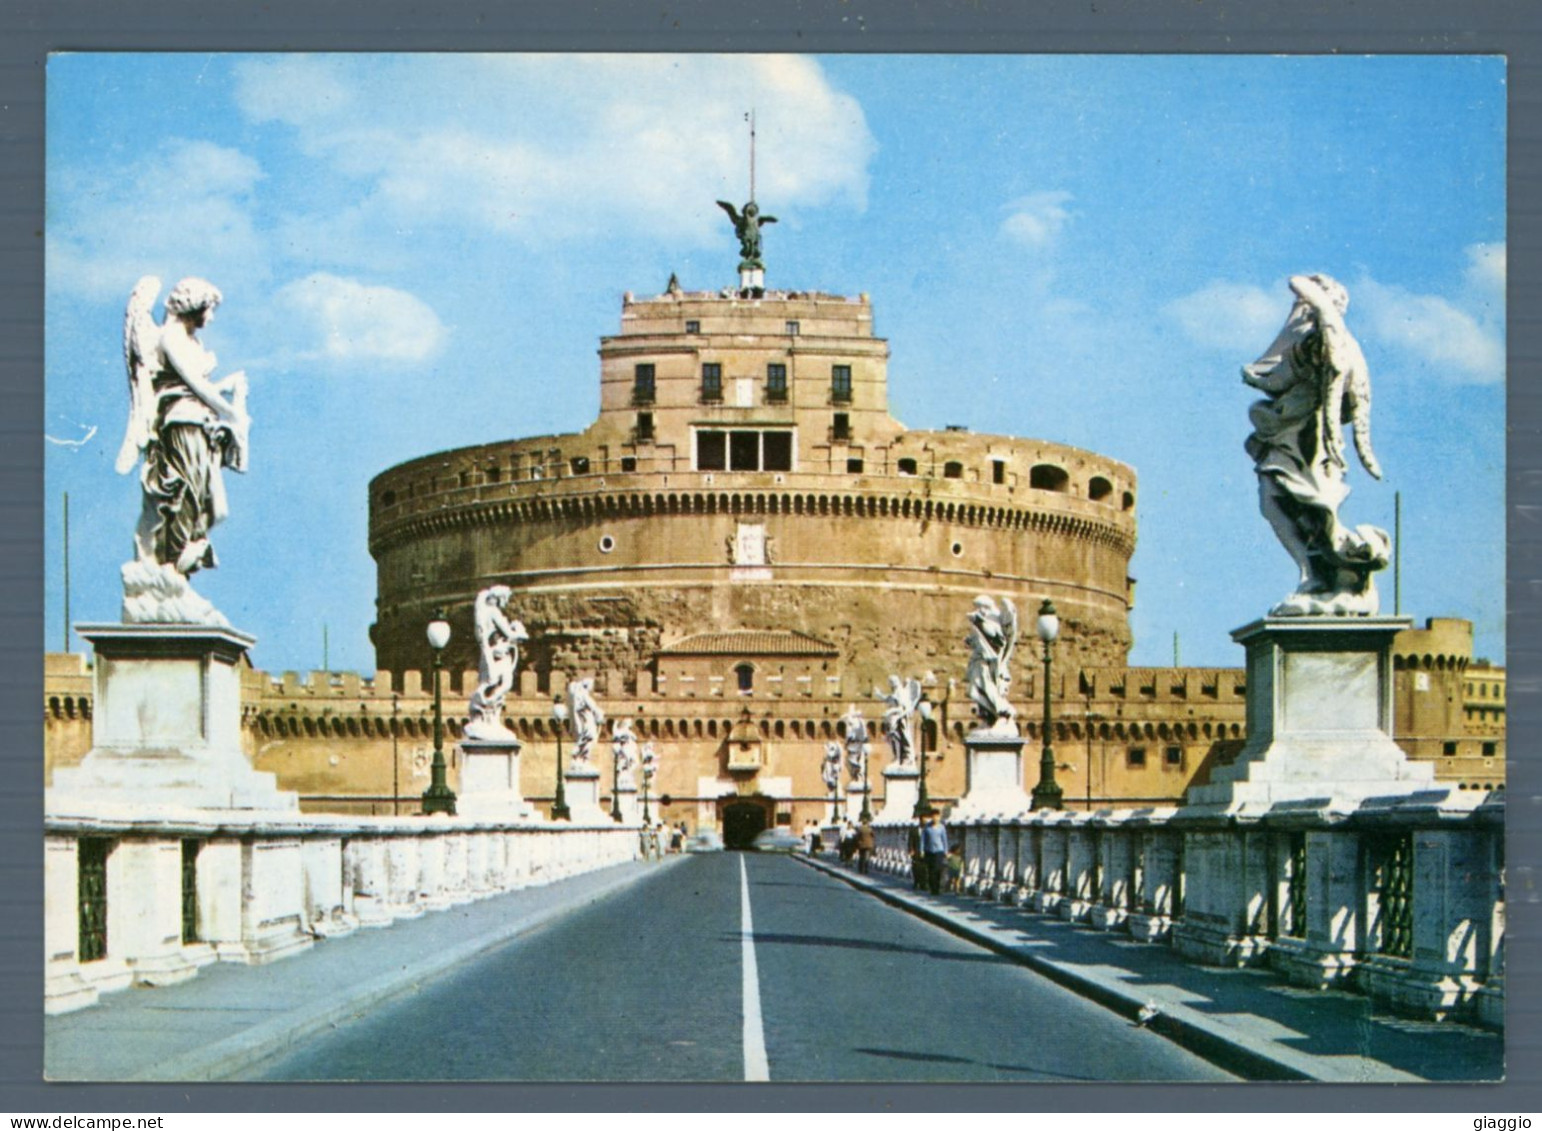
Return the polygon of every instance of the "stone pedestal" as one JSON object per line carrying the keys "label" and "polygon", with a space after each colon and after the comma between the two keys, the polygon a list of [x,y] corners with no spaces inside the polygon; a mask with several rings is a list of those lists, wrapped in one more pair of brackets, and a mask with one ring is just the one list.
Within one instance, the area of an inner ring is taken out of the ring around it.
{"label": "stone pedestal", "polygon": [[[1186,887],[1183,917],[1173,930],[1174,949],[1189,958],[1219,964],[1245,964],[1259,960],[1268,949],[1267,918],[1269,887],[1268,837],[1248,825],[1281,806],[1325,810],[1353,808],[1370,798],[1408,795],[1433,786],[1433,765],[1409,760],[1392,739],[1392,640],[1411,621],[1394,617],[1287,617],[1258,620],[1231,634],[1247,651],[1247,742],[1232,764],[1215,768],[1208,783],[1191,788],[1173,822],[1183,831]],[[1283,962],[1300,976],[1321,957],[1304,950],[1298,963]]]}
{"label": "stone pedestal", "polygon": [[912,820],[919,793],[919,770],[913,766],[892,765],[882,770],[885,783],[885,796],[881,809],[875,816],[876,821],[888,823],[900,823]]}
{"label": "stone pedestal", "polygon": [[1021,736],[977,730],[969,733],[964,740],[966,755],[966,786],[964,795],[949,814],[949,819],[968,819],[978,817],[1014,817],[1030,810],[1033,803],[1023,787],[1022,753],[1025,741]]}
{"label": "stone pedestal", "polygon": [[610,815],[600,806],[600,771],[589,766],[580,765],[568,768],[564,774],[565,799],[570,811],[570,822],[577,824],[598,824],[611,822]]}
{"label": "stone pedestal", "polygon": [[1392,739],[1392,642],[1396,633],[1412,625],[1407,617],[1294,617],[1260,619],[1232,633],[1247,650],[1247,742],[1232,764],[1215,768],[1208,784],[1191,787],[1180,815],[1187,820],[1205,814],[1236,816],[1261,814],[1280,801],[1358,802],[1371,797],[1407,794],[1434,786],[1434,766],[1428,762],[1409,760]]}
{"label": "stone pedestal", "polygon": [[764,268],[739,267],[740,291],[756,297],[764,290]]}
{"label": "stone pedestal", "polygon": [[297,794],[277,790],[274,774],[254,772],[241,748],[240,660],[255,638],[225,627],[165,624],[77,625],[75,630],[95,648],[93,747],[79,766],[57,770],[45,804],[53,812],[87,808],[96,802],[217,809],[298,810]]}
{"label": "stone pedestal", "polygon": [[[845,818],[854,823],[859,823],[865,799],[867,795],[868,787],[858,781],[848,786],[845,801]],[[872,811],[869,803],[869,810]]]}
{"label": "stone pedestal", "polygon": [[638,791],[635,782],[628,782],[624,776],[616,790],[616,795],[619,799],[622,824],[641,824],[641,809]]}
{"label": "stone pedestal", "polygon": [[465,739],[460,743],[461,759],[460,790],[457,799],[457,813],[463,816],[517,820],[534,816],[534,810],[522,796],[519,756],[522,744],[512,735],[505,739]]}

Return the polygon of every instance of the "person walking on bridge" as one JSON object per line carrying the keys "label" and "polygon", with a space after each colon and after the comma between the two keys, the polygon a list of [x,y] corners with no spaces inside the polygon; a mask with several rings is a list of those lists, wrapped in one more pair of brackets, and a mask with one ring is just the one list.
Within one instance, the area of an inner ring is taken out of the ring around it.
{"label": "person walking on bridge", "polygon": [[920,844],[925,863],[926,888],[934,895],[941,894],[941,886],[949,844],[947,830],[939,821],[937,810],[933,809],[926,813],[926,824],[920,829]]}
{"label": "person walking on bridge", "polygon": [[867,874],[869,869],[869,858],[876,846],[875,834],[869,818],[863,818],[855,836],[855,845],[858,861],[858,870],[860,874]]}

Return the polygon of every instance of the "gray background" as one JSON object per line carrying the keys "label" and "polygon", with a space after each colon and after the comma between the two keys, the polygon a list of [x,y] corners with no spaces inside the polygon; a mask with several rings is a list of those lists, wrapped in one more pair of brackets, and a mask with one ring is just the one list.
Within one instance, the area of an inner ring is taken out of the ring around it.
{"label": "gray background", "polygon": [[[16,1113],[283,1111],[929,1111],[1448,1111],[1473,1115],[1541,1111],[1537,875],[1539,777],[1530,746],[1538,723],[1539,623],[1542,619],[1542,388],[1539,384],[1539,180],[1542,176],[1542,8],[1528,0],[1254,0],[1045,0],[1010,8],[1003,2],[774,2],[770,0],[591,0],[569,3],[523,0],[379,0],[351,5],[328,0],[0,0],[0,1111]],[[43,252],[44,68],[48,51],[138,50],[579,51],[1385,53],[1503,53],[1509,56],[1510,109],[1509,190],[1509,769],[1509,810],[1508,1083],[1495,1086],[952,1086],[152,1085],[45,1085],[42,1081],[42,583]]]}

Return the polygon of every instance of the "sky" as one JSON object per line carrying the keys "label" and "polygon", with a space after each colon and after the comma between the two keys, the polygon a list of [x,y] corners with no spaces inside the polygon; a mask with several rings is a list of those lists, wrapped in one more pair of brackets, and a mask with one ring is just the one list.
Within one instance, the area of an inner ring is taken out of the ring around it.
{"label": "sky", "polygon": [[[1342,519],[1394,529],[1394,496],[1402,495],[1401,613],[1472,619],[1477,655],[1504,661],[1505,62],[1497,56],[890,56],[118,54],[56,54],[48,62],[45,355],[45,649],[65,646],[63,499],[69,497],[70,621],[116,621],[140,494],[137,477],[113,471],[128,411],[121,328],[126,298],[140,276],[210,278],[226,298],[203,339],[224,372],[247,371],[253,424],[248,473],[227,476],[231,516],[213,532],[221,568],[197,575],[194,586],[258,641],[251,659],[264,670],[373,670],[374,565],[367,551],[367,481],[388,466],[435,450],[587,427],[598,411],[598,337],[617,331],[622,293],[659,294],[673,271],[687,290],[735,284],[738,245],[715,200],[748,198],[748,109],[757,114],[756,200],[780,221],[764,231],[768,287],[872,295],[876,333],[890,341],[890,411],[912,429],[951,425],[1073,444],[1131,463],[1139,477],[1133,664],[1203,665],[1241,665],[1230,631],[1259,617],[1293,588],[1294,568],[1258,512],[1240,367],[1266,349],[1288,314],[1290,274],[1327,272],[1350,290],[1349,324],[1369,361],[1380,483],[1354,464]],[[1394,611],[1391,571],[1382,576],[1383,612]]]}

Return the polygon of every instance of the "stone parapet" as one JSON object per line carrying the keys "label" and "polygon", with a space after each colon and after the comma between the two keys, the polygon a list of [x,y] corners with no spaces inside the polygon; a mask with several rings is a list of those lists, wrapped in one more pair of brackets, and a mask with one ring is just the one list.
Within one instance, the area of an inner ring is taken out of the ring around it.
{"label": "stone parapet", "polygon": [[[400,919],[637,858],[637,830],[605,822],[593,825],[438,817],[357,819],[167,807],[153,818],[133,806],[98,804],[45,816],[46,1012],[59,1013],[89,1006],[102,994],[133,984],[157,986],[186,980],[213,961],[255,964],[276,961],[360,927],[385,927]],[[101,882],[82,885],[81,843],[90,842]]]}

